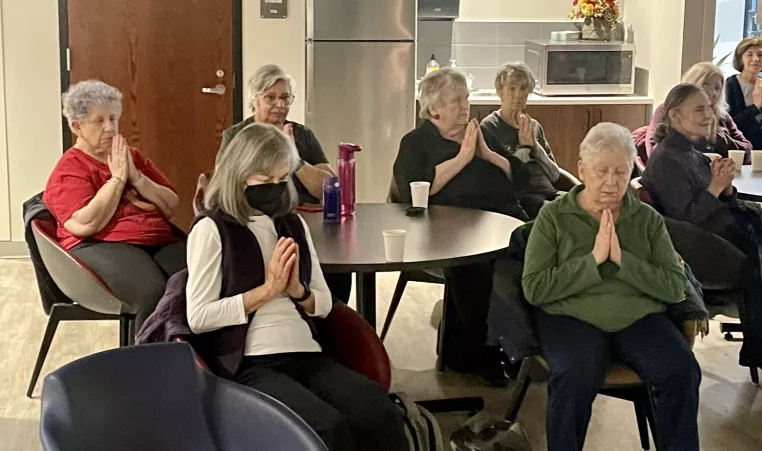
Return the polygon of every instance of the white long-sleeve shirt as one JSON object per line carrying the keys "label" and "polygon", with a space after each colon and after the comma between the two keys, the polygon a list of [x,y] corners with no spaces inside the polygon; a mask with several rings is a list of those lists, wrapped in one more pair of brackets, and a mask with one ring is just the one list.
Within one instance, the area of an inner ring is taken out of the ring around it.
{"label": "white long-sleeve shirt", "polygon": [[[189,234],[187,245],[188,281],[186,289],[187,301],[187,315],[190,328],[195,333],[204,333],[228,326],[246,324],[248,320],[243,304],[243,293],[220,299],[222,283],[222,249],[219,231],[214,221],[207,217],[197,223]],[[264,355],[294,352],[321,352],[320,346],[313,338],[309,326],[301,317],[293,301],[284,293],[280,293],[257,310],[248,329],[244,355]],[[315,297],[315,311],[311,316],[324,317],[331,311],[332,297],[321,270],[319,261],[307,225],[302,221],[312,262],[310,289]],[[255,236],[260,246],[266,271],[278,238],[273,221],[268,216],[256,216],[246,225]]]}

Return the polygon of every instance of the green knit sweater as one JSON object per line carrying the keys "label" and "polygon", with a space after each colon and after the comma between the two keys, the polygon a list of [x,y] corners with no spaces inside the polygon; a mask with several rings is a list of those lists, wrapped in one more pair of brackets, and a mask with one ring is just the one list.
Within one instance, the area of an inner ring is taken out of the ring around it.
{"label": "green knit sweater", "polygon": [[592,253],[599,223],[576,203],[577,195],[585,188],[582,184],[542,209],[532,229],[527,246],[522,281],[524,293],[528,301],[551,314],[566,315],[589,323],[604,331],[612,332],[622,330],[648,314],[665,311],[665,305],[683,301],[687,281],[661,216],[651,207],[639,201],[628,191],[622,201],[619,219],[614,224],[622,252],[621,267],[609,260],[597,266]]}

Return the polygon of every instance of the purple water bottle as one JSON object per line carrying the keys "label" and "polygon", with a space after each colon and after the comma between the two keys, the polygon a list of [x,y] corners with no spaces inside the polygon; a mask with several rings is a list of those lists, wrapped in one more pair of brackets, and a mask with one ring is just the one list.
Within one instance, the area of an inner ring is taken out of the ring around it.
{"label": "purple water bottle", "polygon": [[323,180],[323,215],[324,223],[339,223],[341,220],[340,189],[339,177],[328,177]]}
{"label": "purple water bottle", "polygon": [[341,206],[341,216],[352,216],[355,212],[355,152],[361,151],[362,147],[349,143],[340,143],[338,151],[338,161],[337,161],[339,181],[341,194],[340,198]]}

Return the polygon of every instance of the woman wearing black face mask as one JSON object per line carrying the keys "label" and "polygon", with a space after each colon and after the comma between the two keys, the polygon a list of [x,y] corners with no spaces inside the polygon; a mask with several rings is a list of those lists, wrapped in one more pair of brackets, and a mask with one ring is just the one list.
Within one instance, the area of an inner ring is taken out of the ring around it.
{"label": "woman wearing black face mask", "polygon": [[191,329],[200,341],[210,337],[217,341],[214,349],[241,350],[244,357],[239,364],[231,365],[223,357],[234,353],[203,355],[211,369],[218,374],[273,396],[294,410],[316,431],[331,450],[389,450],[408,449],[401,416],[379,385],[337,363],[323,353],[306,320],[308,316],[324,317],[331,311],[332,301],[307,226],[293,211],[298,201],[291,176],[300,163],[293,142],[281,131],[271,125],[253,124],[238,132],[219,160],[205,197],[206,212],[196,222],[188,238],[187,319]]}

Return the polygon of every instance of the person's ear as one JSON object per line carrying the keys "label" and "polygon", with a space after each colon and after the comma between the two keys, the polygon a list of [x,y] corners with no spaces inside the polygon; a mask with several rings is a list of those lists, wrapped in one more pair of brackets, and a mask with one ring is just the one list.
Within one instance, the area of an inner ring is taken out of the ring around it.
{"label": "person's ear", "polygon": [[667,115],[669,119],[669,123],[673,126],[679,124],[681,118],[680,113],[677,108],[673,108],[675,109],[670,110]]}
{"label": "person's ear", "polygon": [[578,161],[578,178],[584,185],[585,177],[585,167],[581,159],[579,160]]}
{"label": "person's ear", "polygon": [[75,120],[71,122],[70,127],[71,130],[75,135],[80,136],[81,134],[81,122]]}

